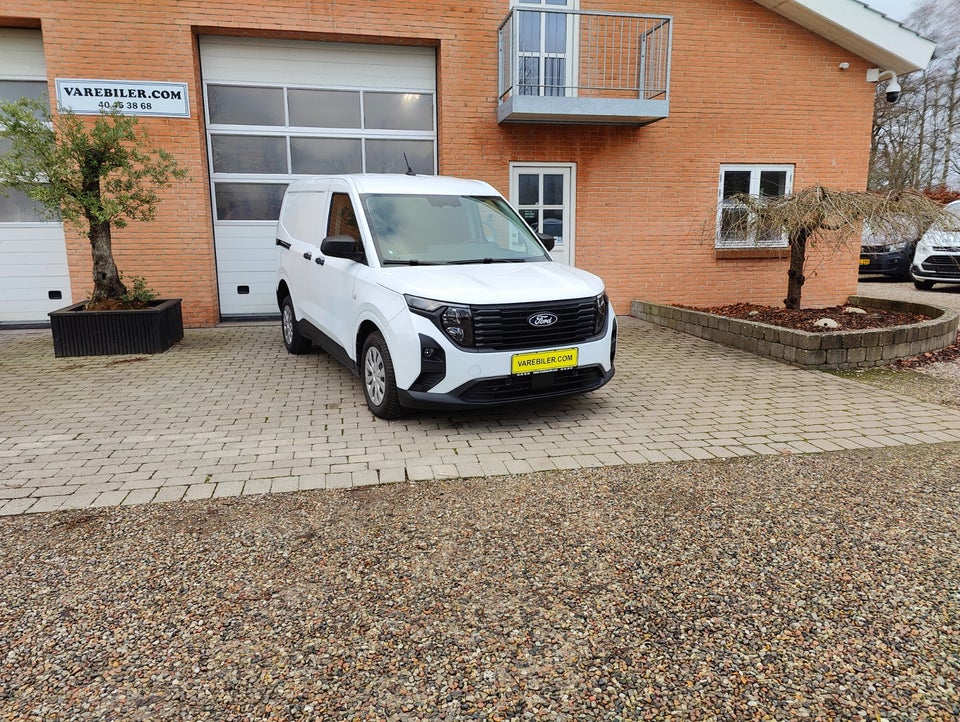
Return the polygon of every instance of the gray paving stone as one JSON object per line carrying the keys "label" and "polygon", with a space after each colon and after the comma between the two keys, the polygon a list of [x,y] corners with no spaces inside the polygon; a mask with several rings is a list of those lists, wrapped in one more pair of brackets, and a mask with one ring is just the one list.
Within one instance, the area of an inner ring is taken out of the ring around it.
{"label": "gray paving stone", "polygon": [[[629,318],[621,318],[617,377],[606,387],[589,395],[496,410],[418,414],[390,423],[374,418],[365,410],[356,378],[322,355],[290,356],[283,350],[273,324],[241,324],[187,331],[183,342],[133,368],[108,365],[110,358],[55,359],[48,331],[0,331],[0,514],[15,514],[103,503],[131,504],[309,489],[348,488],[370,484],[605,465],[666,462],[675,459],[809,452],[960,440],[960,411],[911,401],[852,380],[799,369]],[[303,377],[324,378],[324,383],[303,389]],[[145,385],[141,367],[147,367],[154,382]]]}

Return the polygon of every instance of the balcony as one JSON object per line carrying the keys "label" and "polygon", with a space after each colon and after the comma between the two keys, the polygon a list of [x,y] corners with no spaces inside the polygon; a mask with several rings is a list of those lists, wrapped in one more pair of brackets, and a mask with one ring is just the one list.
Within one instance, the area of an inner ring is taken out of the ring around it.
{"label": "balcony", "polygon": [[499,27],[499,90],[498,123],[527,123],[644,125],[669,116],[669,85],[672,30],[671,17],[622,13],[592,12],[538,6],[537,9],[514,8]]}

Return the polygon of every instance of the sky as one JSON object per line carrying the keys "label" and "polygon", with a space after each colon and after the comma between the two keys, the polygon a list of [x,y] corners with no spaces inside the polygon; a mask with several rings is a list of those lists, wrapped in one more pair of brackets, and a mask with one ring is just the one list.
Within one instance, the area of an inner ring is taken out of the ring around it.
{"label": "sky", "polygon": [[883,13],[896,20],[901,21],[910,13],[915,4],[915,0],[861,0],[867,5]]}

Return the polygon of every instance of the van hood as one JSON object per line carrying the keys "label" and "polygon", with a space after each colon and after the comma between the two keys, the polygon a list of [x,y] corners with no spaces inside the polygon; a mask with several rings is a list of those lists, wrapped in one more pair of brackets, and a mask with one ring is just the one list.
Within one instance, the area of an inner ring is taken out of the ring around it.
{"label": "van hood", "polygon": [[447,303],[479,305],[520,303],[592,297],[604,292],[604,285],[601,279],[591,273],[555,262],[535,262],[531,263],[502,263],[434,266],[403,266],[381,269],[379,284],[399,294],[409,294]]}

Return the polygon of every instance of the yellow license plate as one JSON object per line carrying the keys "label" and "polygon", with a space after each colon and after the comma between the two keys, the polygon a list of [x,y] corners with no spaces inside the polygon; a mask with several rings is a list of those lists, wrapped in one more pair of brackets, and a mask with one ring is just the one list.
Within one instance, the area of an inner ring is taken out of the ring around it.
{"label": "yellow license plate", "polygon": [[512,355],[511,374],[523,374],[577,367],[578,363],[578,348],[556,350]]}
{"label": "yellow license plate", "polygon": [[859,262],[861,266],[870,265],[870,259],[868,258],[861,258]]}

